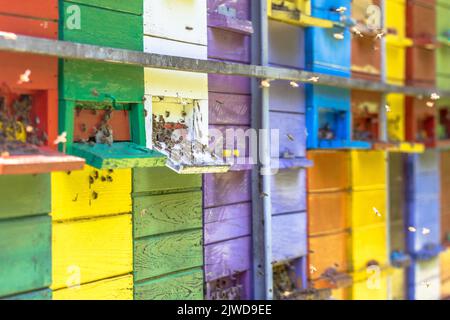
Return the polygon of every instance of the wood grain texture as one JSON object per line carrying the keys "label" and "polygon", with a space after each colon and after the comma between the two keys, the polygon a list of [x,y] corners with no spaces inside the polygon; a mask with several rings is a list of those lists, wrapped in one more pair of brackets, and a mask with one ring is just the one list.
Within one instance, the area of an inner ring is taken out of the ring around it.
{"label": "wood grain texture", "polygon": [[51,218],[47,215],[0,221],[0,296],[6,296],[48,287],[51,282]]}
{"label": "wood grain texture", "polygon": [[37,175],[0,176],[0,203],[2,204],[0,207],[0,220],[6,218],[45,214],[50,212],[51,208],[50,189],[50,174],[41,174]]}
{"label": "wood grain texture", "polygon": [[201,206],[202,200],[202,194],[200,190],[195,192],[190,192],[149,196],[135,197],[133,202],[134,222],[134,237],[137,238],[166,233],[171,232],[180,231],[202,227],[202,210]]}
{"label": "wood grain texture", "polygon": [[77,280],[78,276],[81,284],[125,274],[132,272],[132,235],[131,214],[123,214],[117,216],[98,218],[60,223],[56,222],[53,223],[53,239],[52,243],[53,267],[53,280],[52,289],[58,289],[67,287],[73,285],[72,281]]}
{"label": "wood grain texture", "polygon": [[180,175],[167,168],[138,168],[133,170],[132,176],[133,184],[133,193],[151,193],[174,192],[181,190],[195,188],[201,188],[202,184],[201,175]]}
{"label": "wood grain texture", "polygon": [[[91,6],[79,4],[78,6],[80,10],[80,19],[81,25],[80,29],[72,27],[66,23],[64,23],[61,29],[61,36],[63,40],[110,47],[140,51],[143,51],[143,29],[142,31],[143,20],[142,16],[124,13]],[[68,8],[74,4],[64,1],[62,10],[63,14],[61,18],[64,22],[69,20],[72,13]]]}
{"label": "wood grain texture", "polygon": [[209,282],[216,279],[232,275],[237,272],[245,271],[251,269],[251,237],[243,237],[235,239],[205,246],[205,281]]}
{"label": "wood grain texture", "polygon": [[209,92],[209,124],[220,125],[250,125],[251,95],[224,94]]}
{"label": "wood grain texture", "polygon": [[21,15],[44,19],[54,20],[58,20],[58,0],[45,0],[37,2],[33,0],[24,0],[20,2],[11,1],[7,0],[0,0],[0,12],[10,14],[17,15]]}
{"label": "wood grain texture", "polygon": [[193,230],[165,235],[155,236],[136,240],[134,243],[134,273],[135,281],[139,281],[145,279],[181,270],[202,266],[203,262],[202,245],[202,230]]}
{"label": "wood grain texture", "polygon": [[250,63],[250,37],[242,34],[220,29],[208,27],[208,58],[226,60],[244,63]]}
{"label": "wood grain texture", "polygon": [[247,236],[251,235],[251,203],[242,203],[240,204],[230,205],[212,208],[204,208],[204,240],[206,245],[235,238]]}
{"label": "wood grain texture", "polygon": [[57,290],[53,292],[53,300],[133,300],[133,275],[128,275],[92,282],[90,283],[63,289]]}
{"label": "wood grain texture", "polygon": [[142,282],[135,284],[134,291],[134,300],[203,300],[203,271],[200,269],[193,269],[189,271],[173,274],[163,277]]}
{"label": "wood grain texture", "polygon": [[[131,212],[132,208],[131,195],[131,169],[123,169],[110,171],[106,170],[98,170],[87,165],[84,170],[69,172],[53,173],[51,177],[52,185],[51,193],[52,199],[52,216],[54,221],[67,220],[113,214]],[[113,181],[108,181],[108,176]]]}
{"label": "wood grain texture", "polygon": [[116,0],[68,0],[67,2],[78,3],[112,10],[117,11],[121,11],[130,13],[138,15],[143,15],[143,4],[142,0],[114,1]]}
{"label": "wood grain texture", "polygon": [[306,171],[303,169],[283,169],[271,177],[272,215],[293,212],[306,211]]}
{"label": "wood grain texture", "polygon": [[39,290],[25,293],[6,297],[4,298],[0,298],[0,300],[52,300],[52,291],[49,289],[42,289],[44,290]]}
{"label": "wood grain texture", "polygon": [[307,254],[307,227],[306,214],[304,211],[303,213],[299,213],[283,215],[277,215],[272,218],[272,260],[281,262],[282,261],[290,260],[304,256]]}
{"label": "wood grain texture", "polygon": [[235,171],[222,174],[210,174],[204,175],[204,207],[213,207],[242,202],[246,202],[251,200],[251,189],[250,185],[251,173],[250,171]]}

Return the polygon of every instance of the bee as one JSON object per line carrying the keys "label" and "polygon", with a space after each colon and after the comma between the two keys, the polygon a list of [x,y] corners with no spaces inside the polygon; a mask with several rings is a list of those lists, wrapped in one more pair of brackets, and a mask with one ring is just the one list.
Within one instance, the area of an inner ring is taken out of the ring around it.
{"label": "bee", "polygon": [[98,193],[94,191],[92,193],[92,197],[94,200],[98,199]]}

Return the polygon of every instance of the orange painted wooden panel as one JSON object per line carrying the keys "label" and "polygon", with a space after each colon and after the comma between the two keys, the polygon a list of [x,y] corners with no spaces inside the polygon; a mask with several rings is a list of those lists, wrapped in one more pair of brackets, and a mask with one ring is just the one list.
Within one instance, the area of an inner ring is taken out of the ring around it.
{"label": "orange painted wooden panel", "polygon": [[338,192],[314,193],[308,195],[308,214],[309,234],[313,235],[322,233],[326,233],[342,231],[348,227],[348,214],[350,202],[350,193],[346,191],[342,191]]}
{"label": "orange painted wooden panel", "polygon": [[[22,35],[39,37],[53,39],[58,39],[58,23],[51,21],[46,21],[28,18],[19,17],[15,16],[8,16],[0,14],[0,30],[3,31],[14,33]],[[1,3],[0,5],[0,11],[1,9]]]}
{"label": "orange painted wooden panel", "polygon": [[9,14],[20,15],[45,19],[56,20],[58,19],[58,0],[22,0],[18,1],[14,0],[0,0],[0,13],[5,13]]}
{"label": "orange painted wooden panel", "polygon": [[349,153],[337,151],[309,151],[306,156],[314,162],[314,166],[309,168],[307,172],[308,192],[349,189],[350,185],[350,174],[349,169],[350,165],[349,161]]}
{"label": "orange painted wooden panel", "polygon": [[[90,137],[95,136],[94,127],[99,128],[102,119],[105,113],[105,110],[96,110],[95,113],[91,110],[80,110],[80,112],[75,112],[74,131],[74,140],[79,141],[82,139],[87,139]],[[114,141],[131,141],[130,128],[129,112],[121,110],[114,110],[112,114],[109,124],[114,129],[113,133]]]}
{"label": "orange painted wooden panel", "polygon": [[450,283],[450,249],[447,249],[445,252],[441,253],[440,258],[440,275],[442,282],[447,281],[449,281]]}

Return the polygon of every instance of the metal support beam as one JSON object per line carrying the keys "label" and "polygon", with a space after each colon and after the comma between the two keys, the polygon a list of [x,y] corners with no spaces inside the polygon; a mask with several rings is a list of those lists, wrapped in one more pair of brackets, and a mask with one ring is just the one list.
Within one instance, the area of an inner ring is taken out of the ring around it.
{"label": "metal support beam", "polygon": [[242,64],[180,57],[163,55],[120,49],[97,46],[64,41],[54,40],[10,34],[0,33],[0,51],[7,51],[19,53],[29,53],[64,58],[133,65],[144,67],[215,74],[236,75],[262,79],[283,80],[311,83],[313,77],[319,77],[317,84],[352,89],[356,89],[383,92],[394,92],[417,96],[428,96],[436,92],[442,97],[450,97],[450,92],[431,88],[432,89],[391,85],[379,82],[339,77],[286,68]]}

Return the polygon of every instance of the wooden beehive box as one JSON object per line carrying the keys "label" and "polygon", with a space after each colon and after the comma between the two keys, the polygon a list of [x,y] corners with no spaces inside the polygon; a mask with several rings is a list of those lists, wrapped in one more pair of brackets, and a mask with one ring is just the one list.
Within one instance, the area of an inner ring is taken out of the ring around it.
{"label": "wooden beehive box", "polygon": [[448,18],[450,11],[450,1],[446,0],[436,0],[436,12],[437,26],[436,35],[439,45],[436,51],[436,84],[438,88],[446,89],[450,88],[450,68],[447,62],[446,62],[450,56],[450,22]]}
{"label": "wooden beehive box", "polygon": [[425,99],[421,99],[413,97],[406,97],[406,106],[405,117],[406,121],[405,126],[405,135],[406,141],[413,143],[421,143],[425,145],[425,147],[431,148],[435,148],[437,145],[438,113],[435,101]]}
{"label": "wooden beehive box", "polygon": [[297,26],[307,27],[310,26],[314,26],[328,28],[332,27],[332,22],[324,18],[313,17],[312,15],[311,0],[290,0],[286,1],[278,0],[267,0],[268,11],[268,15],[270,19]]}
{"label": "wooden beehive box", "polygon": [[436,133],[436,147],[442,149],[446,149],[450,148],[450,99],[446,98],[440,98],[435,104],[437,116]]}
{"label": "wooden beehive box", "polygon": [[377,35],[382,33],[383,26],[382,21],[382,11],[379,0],[356,0],[352,2],[351,15],[355,23],[351,30],[352,32],[352,39],[351,44],[352,50],[351,54],[352,62],[351,67],[352,73],[352,77],[377,81],[381,79],[381,38]]}
{"label": "wooden beehive box", "polygon": [[440,177],[441,187],[440,194],[441,216],[441,243],[447,246],[450,242],[450,199],[446,196],[450,191],[450,151],[441,151],[440,158]]}
{"label": "wooden beehive box", "polygon": [[440,273],[441,299],[445,299],[446,300],[450,298],[450,250],[447,249],[447,250],[441,253],[440,258]]}
{"label": "wooden beehive box", "polygon": [[424,261],[416,262],[409,268],[408,275],[408,299],[413,300],[439,300],[441,292],[440,271],[439,258],[437,257],[429,261]]}
{"label": "wooden beehive box", "polygon": [[51,283],[51,219],[48,214],[50,210],[50,174],[39,174],[36,175],[0,176],[1,201],[2,205],[0,209],[0,270],[0,299],[51,299],[51,292],[48,288]]}
{"label": "wooden beehive box", "polygon": [[407,3],[407,36],[413,40],[413,46],[407,49],[406,83],[410,85],[419,86],[432,87],[435,85],[436,71],[436,50],[437,46],[436,35],[436,0],[409,0]]}

